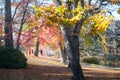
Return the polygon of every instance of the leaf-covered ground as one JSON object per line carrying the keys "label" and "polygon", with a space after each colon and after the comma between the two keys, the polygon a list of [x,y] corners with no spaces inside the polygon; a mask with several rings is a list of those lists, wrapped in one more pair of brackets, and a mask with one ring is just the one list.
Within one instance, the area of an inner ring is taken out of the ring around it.
{"label": "leaf-covered ground", "polygon": [[[32,57],[29,56],[28,59],[28,65],[26,69],[0,69],[0,80],[72,80],[72,74],[69,68],[68,68],[64,65],[57,61],[49,60],[46,58],[47,59]],[[86,79],[89,80],[120,80],[120,69],[103,68],[96,66],[98,67],[94,66],[84,65],[82,66]]]}

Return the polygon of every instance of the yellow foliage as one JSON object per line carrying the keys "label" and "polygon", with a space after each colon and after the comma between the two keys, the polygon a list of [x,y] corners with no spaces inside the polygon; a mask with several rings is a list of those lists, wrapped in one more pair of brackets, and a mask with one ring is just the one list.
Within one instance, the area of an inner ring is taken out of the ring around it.
{"label": "yellow foliage", "polygon": [[105,51],[106,51],[107,54],[108,52],[108,45],[106,40],[106,36],[104,35],[101,36],[103,46]]}
{"label": "yellow foliage", "polygon": [[[48,20],[47,24],[50,25],[54,24],[55,25],[63,25],[67,27],[75,25],[80,19],[84,17],[83,14],[88,10],[90,9],[87,8],[83,9],[83,8],[79,6],[75,9],[70,11],[66,10],[68,9],[64,6],[66,5],[63,5],[59,6],[46,6],[42,7],[34,6],[35,11],[35,15],[36,17],[41,19],[43,18],[47,18]],[[97,13],[93,15],[86,18],[84,22],[84,25],[88,25],[86,26],[90,25],[90,27],[84,28],[82,28],[83,32],[82,33],[89,34],[93,36],[101,34],[104,34],[106,30],[109,26],[110,23],[112,22],[113,18],[109,16],[104,15],[103,13],[107,12],[107,10],[103,10],[99,13]],[[108,50],[106,48],[107,44],[105,40],[105,36],[103,36],[102,39],[103,44],[105,48],[105,52],[106,51]],[[86,36],[84,34],[82,35]],[[63,43],[62,45],[64,45]]]}
{"label": "yellow foliage", "polygon": [[120,4],[120,1],[118,0],[109,0],[107,1],[113,4]]}
{"label": "yellow foliage", "polygon": [[102,14],[103,13],[107,12],[107,10],[101,10]]}
{"label": "yellow foliage", "polygon": [[120,7],[117,11],[118,14],[120,14]]}
{"label": "yellow foliage", "polygon": [[0,27],[0,35],[4,34],[3,33],[3,29],[1,25]]}
{"label": "yellow foliage", "polygon": [[91,20],[91,18],[87,18],[84,22],[84,24],[89,24]]}
{"label": "yellow foliage", "polygon": [[[80,6],[77,8],[73,10],[70,12],[69,12],[65,6],[66,5],[63,5],[59,6],[48,6],[40,7],[34,6],[35,12],[35,16],[38,18],[42,18],[43,17],[48,19],[52,22],[56,24],[62,25],[60,24],[62,24],[66,26],[74,25],[77,21],[79,21],[82,16],[82,15],[84,12],[84,11]],[[70,16],[71,12],[73,13],[71,14],[75,15],[71,18]]]}
{"label": "yellow foliage", "polygon": [[93,26],[91,30],[91,34],[94,35],[98,35],[100,33],[104,33],[109,26],[109,25],[113,19],[113,18],[109,16],[105,16],[102,14],[96,14],[90,18],[93,18],[90,20],[93,20]]}

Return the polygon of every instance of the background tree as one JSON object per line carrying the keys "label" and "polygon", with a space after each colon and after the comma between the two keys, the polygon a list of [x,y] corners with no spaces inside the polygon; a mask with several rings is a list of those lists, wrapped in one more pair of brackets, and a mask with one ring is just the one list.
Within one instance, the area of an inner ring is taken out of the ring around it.
{"label": "background tree", "polygon": [[12,27],[12,23],[11,10],[11,0],[5,0],[5,28],[4,26],[5,34],[5,47],[13,47],[13,39],[12,32],[13,34]]}
{"label": "background tree", "polygon": [[115,36],[116,34],[116,40],[115,38],[116,41],[116,45],[117,43],[116,47],[117,51],[116,49],[117,52],[115,53],[120,53],[120,21],[119,20],[115,22],[115,23],[117,27],[116,32]]}
{"label": "background tree", "polygon": [[[36,47],[34,55],[37,56],[38,56],[40,43],[39,40],[39,31],[37,29],[37,35],[38,33],[36,43]],[[35,1],[35,5],[38,5],[38,1],[36,0]],[[37,24],[37,26],[38,26],[38,25]]]}
{"label": "background tree", "polygon": [[26,19],[27,9],[29,1],[29,0],[28,0],[24,2],[23,0],[23,3],[27,3],[26,4],[23,8],[23,16],[22,17],[20,26],[18,35],[17,40],[17,49],[19,49],[20,43],[19,43],[22,30],[23,26],[23,24],[24,24]]}
{"label": "background tree", "polygon": [[3,10],[4,12],[4,8],[3,5],[4,7],[3,3],[5,2],[1,1],[1,3],[0,6],[1,4],[0,11],[0,44],[2,47],[3,43],[2,39],[3,29],[4,19],[3,15],[4,16]]}

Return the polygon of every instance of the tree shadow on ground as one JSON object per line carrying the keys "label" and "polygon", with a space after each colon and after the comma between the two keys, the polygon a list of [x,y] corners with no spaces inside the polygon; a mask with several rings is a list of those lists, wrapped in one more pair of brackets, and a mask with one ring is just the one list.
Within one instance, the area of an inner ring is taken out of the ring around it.
{"label": "tree shadow on ground", "polygon": [[[72,80],[72,74],[70,69],[66,67],[60,67],[56,66],[58,67],[52,66],[48,66],[32,65],[28,65],[26,69],[0,69],[0,80]],[[87,80],[120,80],[120,73],[116,73],[108,72],[100,71],[88,69],[83,69],[85,76]]]}
{"label": "tree shadow on ground", "polygon": [[0,69],[0,80],[71,80],[72,78],[71,79],[72,74],[70,70],[71,69],[65,68],[67,67],[62,67],[48,66],[33,65],[28,65],[26,69]]}
{"label": "tree shadow on ground", "polygon": [[114,72],[115,73],[112,72],[107,71],[107,72],[103,70],[104,71],[94,70],[88,69],[84,69],[84,73],[86,77],[87,80],[120,80],[120,75],[119,77],[120,73],[120,72],[116,72],[118,73]]}

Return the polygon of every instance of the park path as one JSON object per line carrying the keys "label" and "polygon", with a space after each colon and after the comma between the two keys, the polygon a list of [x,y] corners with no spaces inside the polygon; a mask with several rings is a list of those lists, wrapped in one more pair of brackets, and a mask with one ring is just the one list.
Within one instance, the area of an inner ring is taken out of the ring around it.
{"label": "park path", "polygon": [[[28,60],[28,65],[26,69],[0,69],[0,80],[72,80],[72,75],[71,71],[67,66],[63,64],[58,61],[54,60],[50,60],[46,58],[44,58],[46,59],[37,57],[31,56],[27,56]],[[102,68],[97,67],[94,65],[88,66],[90,65],[84,65],[82,66],[86,79],[89,80],[120,80],[120,70],[118,69]]]}
{"label": "park path", "polygon": [[28,62],[30,64],[34,64],[46,66],[63,66],[61,67],[65,66],[64,67],[68,65],[65,65],[61,63],[60,64],[60,59],[58,58],[59,59],[55,58],[51,58],[46,56],[41,56],[37,57],[33,56],[27,56]]}

